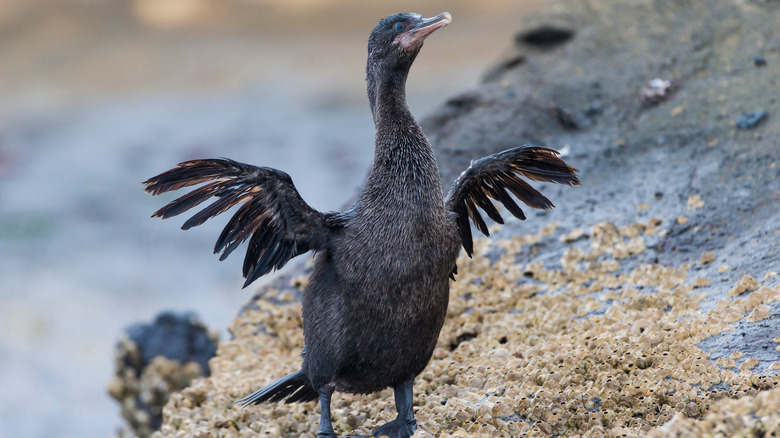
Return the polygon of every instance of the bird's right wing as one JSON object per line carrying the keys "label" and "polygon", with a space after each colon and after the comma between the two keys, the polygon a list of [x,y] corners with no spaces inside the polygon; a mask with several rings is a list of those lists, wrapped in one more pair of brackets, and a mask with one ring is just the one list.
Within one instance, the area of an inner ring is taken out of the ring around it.
{"label": "bird's right wing", "polygon": [[226,159],[209,159],[183,162],[173,169],[144,181],[146,192],[155,195],[203,183],[207,183],[163,207],[152,216],[165,219],[187,211],[212,197],[217,199],[184,223],[182,229],[189,229],[237,205],[241,206],[225,226],[214,247],[214,253],[223,252],[219,260],[223,260],[245,240],[250,239],[243,266],[243,275],[246,279],[245,287],[261,276],[275,269],[279,269],[294,257],[309,251],[323,249],[331,232],[341,224],[338,214],[331,213],[325,214],[313,209],[301,198],[290,177],[284,172],[266,167],[258,167]]}
{"label": "bird's right wing", "polygon": [[473,244],[469,218],[484,235],[489,236],[488,228],[478,209],[484,210],[490,218],[499,223],[503,223],[503,219],[489,198],[499,201],[516,217],[522,220],[526,216],[507,191],[511,192],[516,198],[533,208],[548,209],[553,207],[552,202],[524,181],[521,176],[537,181],[543,181],[575,185],[580,185],[575,170],[558,157],[558,152],[549,148],[521,146],[482,158],[473,162],[456,180],[446,202],[446,209],[455,213],[463,247],[470,257],[473,251]]}

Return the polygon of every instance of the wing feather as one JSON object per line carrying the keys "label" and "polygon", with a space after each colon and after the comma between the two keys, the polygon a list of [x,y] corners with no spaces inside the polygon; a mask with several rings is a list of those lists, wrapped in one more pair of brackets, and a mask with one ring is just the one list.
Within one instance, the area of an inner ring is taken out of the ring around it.
{"label": "wing feather", "polygon": [[260,223],[265,217],[262,211],[258,213],[253,210],[253,205],[250,201],[242,205],[229,221],[223,229],[214,246],[214,254],[224,250],[223,254],[220,256],[220,260],[224,260],[229,253],[251,236],[252,230],[257,229]]}
{"label": "wing feather", "polygon": [[515,175],[509,174],[499,176],[501,181],[518,199],[519,199],[531,207],[541,209],[548,209],[554,207],[551,201],[527,183]]}
{"label": "wing feather", "polygon": [[524,177],[530,180],[550,182],[572,185],[579,185],[576,169],[569,166],[558,157],[558,152],[549,148],[521,146],[474,161],[456,180],[448,197],[446,205],[448,210],[454,213],[464,249],[470,257],[473,251],[473,241],[469,219],[484,235],[489,236],[489,230],[478,209],[481,208],[494,222],[503,223],[503,218],[490,199],[496,200],[506,207],[510,213],[521,220],[525,220],[525,214],[509,193],[532,208],[547,209],[555,207],[552,202],[520,177]]}
{"label": "wing feather", "polygon": [[236,206],[241,205],[221,232],[214,246],[214,253],[222,252],[220,260],[224,259],[245,241],[249,240],[242,270],[246,280],[244,287],[271,271],[282,267],[291,259],[310,250],[322,249],[334,228],[338,228],[342,221],[338,215],[316,211],[303,201],[289,176],[285,173],[268,167],[257,167],[223,158],[219,159],[194,160],[181,163],[175,168],[154,177],[144,182],[147,192],[154,195],[206,183],[171,202],[156,212],[152,217],[169,218],[182,213],[212,198],[217,198],[213,202],[189,218],[181,227],[185,230],[202,224]]}
{"label": "wing feather", "polygon": [[526,219],[523,211],[512,198],[498,182],[491,179],[490,196],[500,202],[516,217],[522,220]]}
{"label": "wing feather", "polygon": [[488,197],[489,184],[486,184],[481,186],[477,186],[472,192],[472,197],[474,198],[475,204],[484,210],[491,219],[496,222],[502,224],[504,223],[502,218],[497,210]]}
{"label": "wing feather", "polygon": [[468,214],[472,221],[477,227],[481,232],[487,236],[489,235],[489,231],[487,226],[480,214],[478,209],[477,209],[473,199],[470,197],[466,199],[466,207]]}

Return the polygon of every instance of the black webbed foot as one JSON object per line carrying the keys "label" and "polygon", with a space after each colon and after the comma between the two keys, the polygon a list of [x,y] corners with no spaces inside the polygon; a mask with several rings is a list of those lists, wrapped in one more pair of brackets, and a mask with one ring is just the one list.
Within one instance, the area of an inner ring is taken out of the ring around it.
{"label": "black webbed foot", "polygon": [[328,433],[320,432],[319,434],[318,432],[317,438],[339,438],[339,436],[335,433]]}
{"label": "black webbed foot", "polygon": [[383,436],[387,436],[391,438],[409,438],[413,435],[417,428],[417,424],[413,414],[412,404],[413,398],[412,390],[413,378],[394,387],[395,402],[398,413],[398,417],[394,420],[383,425],[378,428],[373,432],[373,436],[377,438]]}
{"label": "black webbed foot", "polygon": [[384,436],[392,438],[409,438],[413,435],[417,428],[417,424],[415,420],[412,419],[411,423],[398,418],[381,426],[372,432],[372,436],[378,438]]}

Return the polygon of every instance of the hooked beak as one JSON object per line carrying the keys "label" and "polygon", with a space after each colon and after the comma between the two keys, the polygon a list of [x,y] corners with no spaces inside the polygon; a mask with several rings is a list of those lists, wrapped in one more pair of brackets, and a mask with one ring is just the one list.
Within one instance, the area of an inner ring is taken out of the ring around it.
{"label": "hooked beak", "polygon": [[422,19],[417,25],[400,34],[397,39],[404,49],[419,48],[422,44],[426,37],[436,30],[449,24],[452,20],[451,14],[448,12],[444,12],[434,17]]}

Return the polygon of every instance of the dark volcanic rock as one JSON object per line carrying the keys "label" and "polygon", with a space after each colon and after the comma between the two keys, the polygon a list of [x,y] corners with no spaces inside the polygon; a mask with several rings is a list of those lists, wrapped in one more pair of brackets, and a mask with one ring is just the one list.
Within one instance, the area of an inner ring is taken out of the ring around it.
{"label": "dark volcanic rock", "polygon": [[121,336],[116,348],[116,365],[115,376],[109,386],[110,395],[120,402],[122,414],[129,424],[118,434],[122,436],[148,437],[161,426],[162,420],[162,409],[171,394],[187,387],[193,379],[209,375],[208,360],[215,355],[218,338],[193,313],[179,314],[165,312],[158,315],[154,322],[147,324],[136,324],[129,326]]}
{"label": "dark volcanic rock", "polygon": [[162,312],[151,325],[138,323],[130,326],[125,330],[127,338],[138,348],[140,362],[135,363],[128,356],[125,361],[126,365],[134,368],[139,375],[155,357],[162,356],[181,363],[194,362],[198,364],[207,376],[208,374],[208,360],[216,353],[216,343],[214,337],[193,313],[179,314],[171,312]]}
{"label": "dark volcanic rock", "polygon": [[737,119],[736,126],[739,129],[750,129],[754,128],[759,124],[765,119],[766,119],[769,113],[765,110],[760,110],[749,113],[743,114]]}
{"label": "dark volcanic rock", "polygon": [[[763,269],[777,266],[779,258],[771,243],[778,243],[778,148],[778,123],[769,119],[751,132],[739,132],[728,124],[746,109],[760,105],[775,111],[780,104],[767,90],[779,90],[778,77],[767,69],[740,69],[735,60],[750,62],[753,45],[776,45],[780,35],[774,24],[780,13],[768,4],[752,3],[742,7],[727,1],[657,3],[642,5],[613,1],[587,5],[557,2],[550,13],[528,18],[524,27],[532,29],[551,22],[573,31],[575,36],[553,51],[538,52],[517,44],[506,59],[525,59],[497,77],[491,76],[481,88],[469,92],[468,105],[459,105],[455,112],[448,105],[423,121],[426,132],[436,148],[445,181],[450,181],[475,158],[528,142],[560,149],[570,146],[567,160],[582,171],[583,186],[575,190],[550,185],[543,188],[556,203],[555,219],[569,228],[606,220],[625,222],[638,216],[637,205],[651,203],[648,214],[670,221],[681,215],[690,215],[699,232],[669,236],[663,243],[665,248],[684,248],[688,251],[665,251],[668,263],[685,261],[707,249],[725,250],[734,256],[749,249],[735,242],[750,243],[750,256],[736,258],[729,266],[763,275]],[[676,78],[683,86],[671,99],[643,110],[636,93],[645,82],[654,77]],[[568,130],[549,108],[562,107],[573,113],[587,110],[594,101],[601,105],[587,129]],[[697,194],[705,201],[704,209],[692,210],[686,204],[687,197]],[[754,240],[761,235],[761,246]]]}
{"label": "dark volcanic rock", "polygon": [[543,25],[537,28],[519,33],[516,37],[517,43],[545,50],[552,49],[565,43],[569,40],[574,37],[574,30],[561,27]]}

